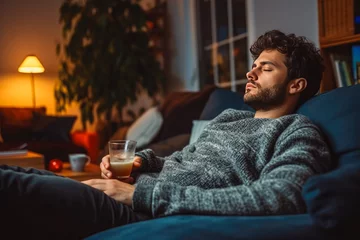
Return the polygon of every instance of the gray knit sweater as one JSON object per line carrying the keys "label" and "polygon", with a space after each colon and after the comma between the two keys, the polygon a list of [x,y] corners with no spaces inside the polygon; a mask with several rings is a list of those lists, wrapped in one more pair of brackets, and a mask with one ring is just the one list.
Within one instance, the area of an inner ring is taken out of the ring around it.
{"label": "gray knit sweater", "polygon": [[184,213],[223,215],[260,215],[301,213],[305,211],[305,205],[301,195],[302,185],[312,175],[322,173],[328,170],[331,164],[329,151],[318,128],[302,115],[293,114],[274,119],[254,118],[254,114],[250,112],[233,110],[226,110],[207,125],[197,141],[165,158],[156,157],[151,149],[146,149],[136,154],[143,158],[142,173],[137,180],[133,201],[133,207],[135,211],[145,212],[155,217]]}

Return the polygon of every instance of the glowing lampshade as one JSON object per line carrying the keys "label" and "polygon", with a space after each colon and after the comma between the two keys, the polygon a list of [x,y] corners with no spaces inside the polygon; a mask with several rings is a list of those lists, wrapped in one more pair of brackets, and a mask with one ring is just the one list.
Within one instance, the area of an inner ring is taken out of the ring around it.
{"label": "glowing lampshade", "polygon": [[35,96],[35,88],[34,77],[34,73],[41,73],[45,71],[44,67],[43,66],[39,60],[35,55],[28,55],[21,64],[18,69],[19,72],[22,73],[30,73],[31,75],[32,95],[32,100],[34,109],[36,105]]}
{"label": "glowing lampshade", "polygon": [[21,64],[18,69],[19,72],[24,73],[41,73],[45,71],[44,67],[43,66],[37,57],[33,55],[28,55]]}

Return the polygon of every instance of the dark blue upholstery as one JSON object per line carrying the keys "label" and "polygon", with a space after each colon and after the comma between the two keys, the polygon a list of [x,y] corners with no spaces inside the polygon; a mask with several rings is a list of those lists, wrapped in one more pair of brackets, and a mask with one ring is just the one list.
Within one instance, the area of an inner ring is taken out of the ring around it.
{"label": "dark blue upholstery", "polygon": [[305,200],[310,214],[317,225],[327,229],[342,228],[351,228],[354,222],[358,222],[358,218],[360,215],[360,100],[360,85],[340,88],[315,97],[303,105],[297,112],[303,114],[310,118],[316,125],[320,127],[325,134],[332,150],[336,166],[335,170],[328,173],[310,178],[303,188],[303,196]]}
{"label": "dark blue upholstery", "polygon": [[109,240],[126,239],[139,240],[150,239],[165,240],[202,239],[213,240],[224,239],[228,240],[232,239],[247,240],[319,240],[324,239],[331,240],[340,239],[338,235],[323,230],[313,225],[309,216],[305,214],[301,215],[276,216],[260,217],[240,217],[232,216],[228,217],[218,216],[202,216],[184,215],[161,218],[115,228],[91,236],[86,240]]}
{"label": "dark blue upholstery", "polygon": [[[360,84],[355,86],[340,88],[315,97],[304,104],[297,112],[308,117],[322,129],[333,152],[335,162],[339,163],[333,171],[310,178],[304,187],[303,196],[307,205],[309,214],[281,216],[268,216],[256,217],[234,216],[229,217],[184,215],[174,216],[142,222],[112,229],[91,236],[87,240],[104,239],[209,239],[240,239],[263,240],[274,239],[278,240],[285,239],[297,240],[304,239],[310,240],[315,239],[357,239],[346,236],[356,229],[359,221],[357,219],[360,215]],[[252,110],[242,102],[242,96],[219,88],[210,97],[201,115],[201,119],[206,120],[211,119],[227,108]]]}
{"label": "dark blue upholstery", "polygon": [[[355,227],[359,227],[360,205],[360,160],[358,163],[345,165],[330,172],[329,173],[310,178],[303,188],[303,194],[308,210],[316,225],[320,226],[325,229],[346,228],[350,229]],[[352,225],[356,222],[358,226]]]}
{"label": "dark blue upholstery", "polygon": [[243,110],[254,111],[251,107],[244,103],[242,94],[236,93],[229,90],[219,88],[215,90],[214,90],[212,94],[210,96],[200,116],[200,120],[210,120],[214,118],[218,115],[223,111],[229,108],[235,109],[238,110]]}
{"label": "dark blue upholstery", "polygon": [[354,86],[339,88],[317,96],[308,101],[299,108],[297,112],[306,116],[321,128],[328,140],[331,148],[334,154],[335,160],[339,160],[339,164],[345,164],[354,161],[354,158],[348,156],[347,153],[358,150],[360,150],[360,84]]}

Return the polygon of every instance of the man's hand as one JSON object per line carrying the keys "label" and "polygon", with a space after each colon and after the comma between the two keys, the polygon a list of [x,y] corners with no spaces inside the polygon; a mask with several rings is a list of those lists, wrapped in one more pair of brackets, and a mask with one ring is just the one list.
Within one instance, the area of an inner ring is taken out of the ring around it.
{"label": "man's hand", "polygon": [[102,191],[109,196],[113,198],[117,201],[127,205],[130,206],[132,205],[132,201],[135,188],[135,186],[116,180],[110,179],[92,179],[90,180],[82,181],[82,184],[83,183],[90,186]]}
{"label": "man's hand", "polygon": [[[107,155],[102,158],[102,162],[100,164],[101,174],[102,178],[107,179],[111,179],[112,177],[112,173],[110,170],[110,155]],[[142,163],[142,158],[135,155],[132,170],[132,172],[134,172],[138,170],[141,167]],[[120,179],[121,181],[129,183],[133,183],[134,181],[135,180],[131,177],[130,177],[126,179]]]}

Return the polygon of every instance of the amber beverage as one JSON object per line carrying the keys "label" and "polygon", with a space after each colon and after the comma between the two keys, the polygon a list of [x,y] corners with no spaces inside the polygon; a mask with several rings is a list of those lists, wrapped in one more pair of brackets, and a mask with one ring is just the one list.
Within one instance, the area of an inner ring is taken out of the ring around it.
{"label": "amber beverage", "polygon": [[122,158],[115,156],[114,156],[110,158],[110,170],[113,174],[114,177],[119,178],[127,178],[130,176],[132,169],[133,164],[134,156],[133,156],[129,158]]}
{"label": "amber beverage", "polygon": [[132,169],[135,154],[136,146],[136,141],[128,140],[110,140],[109,143],[110,166],[110,169],[109,169],[112,173],[114,178],[127,178],[130,176]]}

